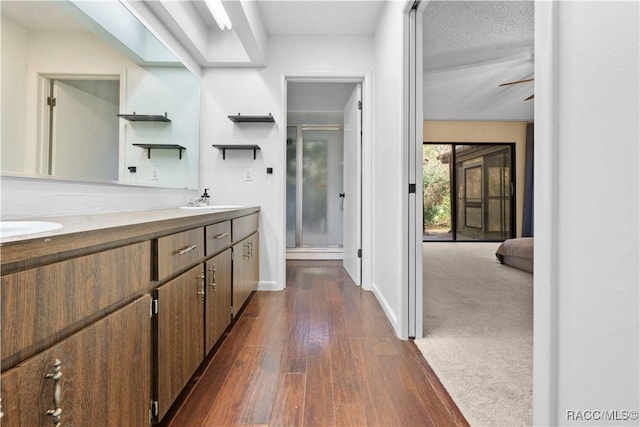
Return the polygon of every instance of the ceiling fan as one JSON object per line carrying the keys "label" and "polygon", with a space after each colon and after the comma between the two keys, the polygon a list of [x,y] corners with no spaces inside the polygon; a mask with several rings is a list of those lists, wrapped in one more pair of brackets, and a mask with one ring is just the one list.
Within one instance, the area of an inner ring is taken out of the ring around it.
{"label": "ceiling fan", "polygon": [[[512,85],[530,82],[534,81],[534,78],[529,78],[527,79],[526,79],[510,82],[503,83],[498,86],[500,87]],[[526,101],[534,99],[534,94],[533,94],[530,96],[523,100]]]}

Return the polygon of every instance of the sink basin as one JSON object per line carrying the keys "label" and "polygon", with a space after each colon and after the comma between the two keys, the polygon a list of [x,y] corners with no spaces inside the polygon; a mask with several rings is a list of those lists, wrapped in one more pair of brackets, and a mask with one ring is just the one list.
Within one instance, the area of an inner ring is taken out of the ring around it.
{"label": "sink basin", "polygon": [[20,236],[47,232],[63,228],[62,224],[44,221],[0,221],[0,238]]}
{"label": "sink basin", "polygon": [[242,208],[245,206],[239,205],[210,205],[206,206],[181,206],[180,209],[197,210],[205,210],[226,209],[233,209]]}

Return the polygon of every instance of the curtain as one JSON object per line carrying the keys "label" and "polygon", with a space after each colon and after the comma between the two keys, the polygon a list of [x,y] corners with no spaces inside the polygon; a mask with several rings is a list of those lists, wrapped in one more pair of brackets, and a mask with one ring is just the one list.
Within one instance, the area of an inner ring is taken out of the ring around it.
{"label": "curtain", "polygon": [[526,131],[526,146],[525,169],[524,196],[523,214],[522,237],[533,237],[533,216],[534,202],[533,198],[534,184],[533,170],[534,162],[534,123],[528,123]]}

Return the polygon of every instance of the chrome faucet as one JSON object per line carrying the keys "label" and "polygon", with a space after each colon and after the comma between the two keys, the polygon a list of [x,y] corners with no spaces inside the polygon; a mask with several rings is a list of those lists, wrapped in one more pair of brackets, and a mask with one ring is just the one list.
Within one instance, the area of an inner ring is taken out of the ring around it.
{"label": "chrome faucet", "polygon": [[193,201],[188,204],[190,206],[198,207],[205,206],[209,206],[210,202],[210,196],[208,193],[209,189],[205,188],[203,194],[197,199]]}

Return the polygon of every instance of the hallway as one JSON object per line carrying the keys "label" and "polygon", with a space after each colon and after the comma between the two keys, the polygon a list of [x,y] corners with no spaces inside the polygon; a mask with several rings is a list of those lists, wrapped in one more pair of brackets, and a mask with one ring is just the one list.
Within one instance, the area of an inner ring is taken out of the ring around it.
{"label": "hallway", "polygon": [[398,340],[373,294],[357,288],[337,261],[289,261],[287,265],[287,289],[281,292],[256,292],[240,316],[217,349],[205,362],[163,423],[167,426],[289,425],[293,426],[380,425],[418,425],[423,426],[468,425],[455,405],[413,343]]}

